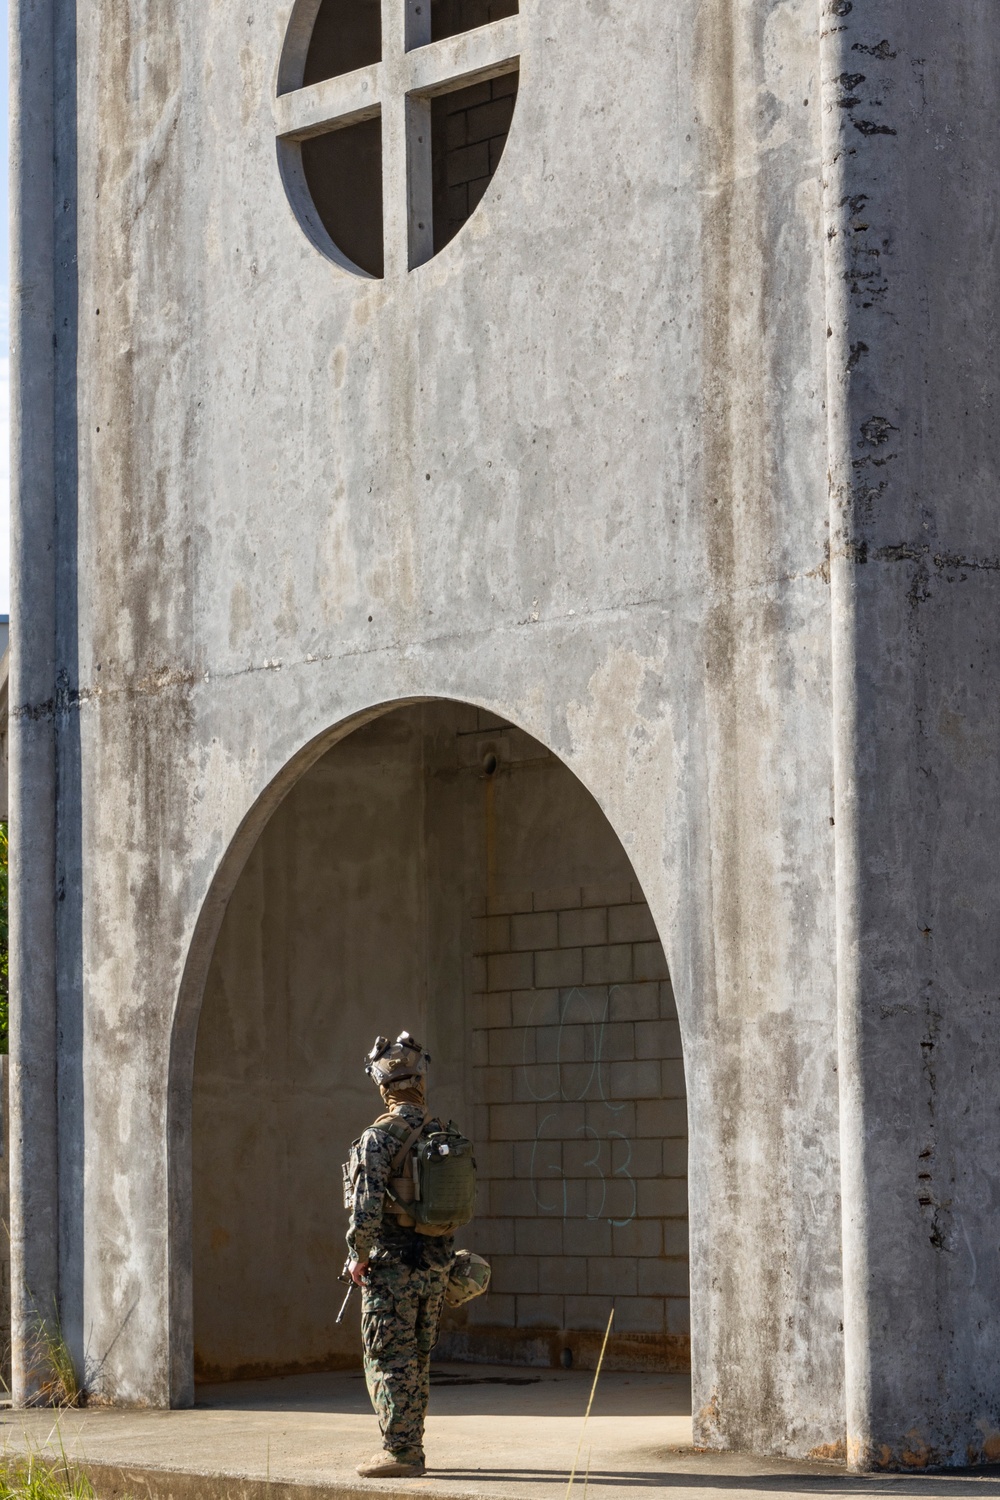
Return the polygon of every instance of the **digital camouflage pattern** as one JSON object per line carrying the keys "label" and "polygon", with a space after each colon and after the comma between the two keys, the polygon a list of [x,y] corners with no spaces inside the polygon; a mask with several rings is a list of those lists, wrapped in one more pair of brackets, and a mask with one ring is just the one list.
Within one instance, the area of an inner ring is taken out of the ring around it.
{"label": "digital camouflage pattern", "polygon": [[[394,1217],[383,1213],[386,1183],[400,1143],[387,1131],[372,1126],[352,1148],[351,1167],[354,1185],[347,1241],[352,1259],[370,1262],[362,1298],[362,1333],[366,1382],[386,1449],[404,1460],[423,1460],[423,1430],[429,1396],[430,1353],[436,1342],[454,1248],[453,1237],[428,1238],[398,1224]],[[401,1104],[393,1111],[413,1129],[425,1116],[417,1105]]]}
{"label": "digital camouflage pattern", "polygon": [[445,1300],[448,1306],[458,1307],[486,1292],[491,1278],[491,1267],[484,1258],[465,1249],[458,1251],[454,1256],[447,1280]]}
{"label": "digital camouflage pattern", "polygon": [[362,1327],[366,1384],[387,1450],[405,1461],[423,1461],[423,1435],[430,1390],[430,1356],[437,1339],[449,1268],[435,1264],[412,1267],[394,1260],[380,1260],[371,1264],[363,1292]]}

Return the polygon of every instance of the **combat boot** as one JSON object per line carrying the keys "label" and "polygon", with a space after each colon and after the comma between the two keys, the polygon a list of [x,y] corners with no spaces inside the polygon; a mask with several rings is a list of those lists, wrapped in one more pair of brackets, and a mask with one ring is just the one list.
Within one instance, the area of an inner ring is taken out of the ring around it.
{"label": "combat boot", "polygon": [[425,1473],[425,1465],[422,1457],[413,1459],[382,1449],[369,1460],[358,1465],[357,1472],[360,1476],[384,1478],[393,1477],[403,1478],[408,1477],[422,1477]]}

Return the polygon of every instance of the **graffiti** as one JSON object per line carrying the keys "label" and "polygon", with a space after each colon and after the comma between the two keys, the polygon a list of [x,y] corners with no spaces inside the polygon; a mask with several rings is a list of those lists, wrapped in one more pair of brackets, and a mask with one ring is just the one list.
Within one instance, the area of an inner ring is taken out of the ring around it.
{"label": "graffiti", "polygon": [[[560,994],[558,1025],[544,1026],[536,1008],[524,1029],[522,1051],[522,1080],[525,1093],[538,1102],[556,1105],[539,1120],[531,1150],[530,1178],[535,1204],[541,1213],[606,1221],[616,1227],[625,1227],[635,1219],[638,1203],[637,1185],[630,1170],[634,1148],[627,1134],[613,1125],[629,1104],[609,1097],[605,1043],[611,1003],[617,987],[612,987],[595,1007],[594,993],[575,988]],[[592,1150],[577,1161],[577,1171],[567,1170],[568,1143],[578,1139]],[[596,1117],[574,1125],[570,1105],[596,1109]],[[540,1038],[544,1038],[543,1057],[538,1059]]]}

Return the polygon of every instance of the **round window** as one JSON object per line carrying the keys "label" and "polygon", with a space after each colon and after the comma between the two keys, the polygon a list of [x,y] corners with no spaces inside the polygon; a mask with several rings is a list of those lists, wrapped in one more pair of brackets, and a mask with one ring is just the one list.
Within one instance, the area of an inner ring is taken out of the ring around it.
{"label": "round window", "polygon": [[314,245],[347,271],[370,278],[403,274],[429,260],[455,236],[483,199],[504,150],[517,96],[519,52],[518,0],[297,0],[292,12],[279,69],[276,108],[279,165],[293,210]]}

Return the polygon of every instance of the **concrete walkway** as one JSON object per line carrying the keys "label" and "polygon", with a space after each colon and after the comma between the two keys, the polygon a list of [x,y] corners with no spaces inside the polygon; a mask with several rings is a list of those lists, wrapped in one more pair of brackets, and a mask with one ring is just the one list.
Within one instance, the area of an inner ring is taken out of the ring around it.
{"label": "concrete walkway", "polygon": [[[427,1435],[428,1477],[417,1481],[361,1481],[353,1467],[380,1445],[360,1374],[321,1375],[200,1388],[196,1409],[176,1412],[5,1412],[0,1422],[7,1451],[60,1452],[91,1474],[101,1499],[222,1500],[346,1500],[353,1496],[491,1497],[497,1500],[562,1500],[580,1439],[591,1374],[463,1365],[436,1366]],[[583,1443],[575,1500],[617,1500],[629,1489],[642,1490],[645,1500],[681,1491],[687,1500],[716,1500],[721,1490],[756,1496],[873,1495],[944,1497],[1000,1495],[1000,1469],[921,1476],[851,1477],[835,1464],[782,1462],[697,1453],[692,1447],[687,1377],[610,1374],[604,1376]]]}

